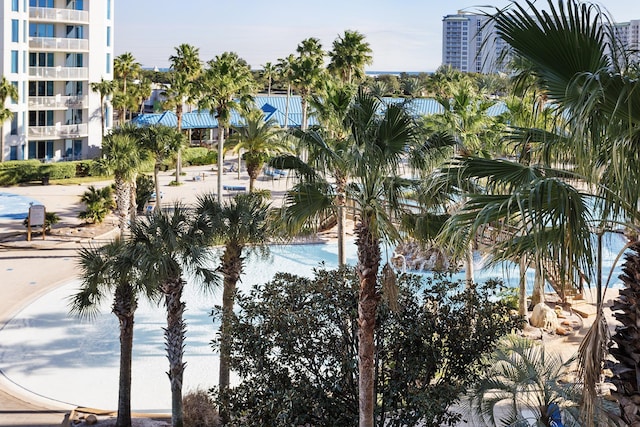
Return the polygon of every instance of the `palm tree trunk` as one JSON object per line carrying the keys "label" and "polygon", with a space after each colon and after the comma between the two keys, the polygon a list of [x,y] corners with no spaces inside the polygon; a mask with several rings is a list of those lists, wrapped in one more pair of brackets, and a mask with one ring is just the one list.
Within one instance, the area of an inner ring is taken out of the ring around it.
{"label": "palm tree trunk", "polygon": [[231,334],[234,312],[233,312],[236,288],[242,269],[242,262],[241,255],[242,249],[240,246],[230,243],[227,246],[221,260],[224,279],[224,284],[222,304],[222,320],[220,330],[219,388],[220,392],[221,402],[219,413],[223,423],[226,424],[229,420],[228,408],[229,408],[228,394],[230,383],[230,370],[231,348],[232,339]]}
{"label": "palm tree trunk", "polygon": [[532,308],[540,302],[544,302],[544,277],[542,264],[540,259],[536,256],[535,274],[533,290],[532,295],[531,302]]}
{"label": "palm tree trunk", "polygon": [[183,290],[185,282],[180,278],[175,278],[164,284],[162,290],[165,296],[165,304],[167,316],[167,326],[165,333],[166,348],[170,366],[168,374],[171,388],[172,414],[172,427],[183,427],[182,389],[183,375],[185,366],[183,362],[184,342],[186,327],[183,317],[185,305],[181,300]]}
{"label": "palm tree trunk", "polygon": [[130,184],[130,197],[129,218],[131,224],[136,220],[137,216],[137,188],[136,175],[135,173]]}
{"label": "palm tree trunk", "polygon": [[222,204],[223,184],[222,180],[223,174],[223,156],[225,133],[225,127],[219,125],[218,146],[218,166],[217,189],[217,197],[218,203]]}
{"label": "palm tree trunk", "polygon": [[124,237],[125,231],[126,231],[130,206],[130,187],[129,183],[125,182],[121,177],[115,177],[115,186],[116,200],[118,213],[120,232],[121,237]]}
{"label": "palm tree trunk", "polygon": [[520,278],[519,282],[518,307],[518,311],[520,316],[525,316],[527,312],[526,297],[526,273],[527,267],[526,260],[526,256],[522,255],[520,261],[519,266]]}
{"label": "palm tree trunk", "polygon": [[160,208],[160,190],[159,177],[160,163],[156,161],[154,168],[154,172],[155,194],[156,194],[155,201],[155,205],[154,210],[159,210]]}
{"label": "palm tree trunk", "polygon": [[[175,180],[176,184],[180,184],[180,178],[182,171],[182,158],[181,154],[182,150],[180,146],[177,151],[176,170],[176,175]],[[181,99],[179,105],[176,106],[177,126],[178,133],[181,133],[182,127],[182,101]]]}
{"label": "palm tree trunk", "polygon": [[116,423],[116,427],[131,427],[131,386],[132,364],[132,355],[134,327],[134,314],[128,315],[119,315],[120,331],[120,361],[119,384],[118,410]]}
{"label": "palm tree trunk", "polygon": [[379,300],[379,296],[376,290],[377,275],[381,258],[378,238],[374,237],[367,223],[364,219],[357,227],[356,232],[357,238],[358,264],[356,268],[359,279],[358,325],[359,387],[359,427],[374,427],[375,387],[375,355],[376,351],[374,337],[377,305]]}

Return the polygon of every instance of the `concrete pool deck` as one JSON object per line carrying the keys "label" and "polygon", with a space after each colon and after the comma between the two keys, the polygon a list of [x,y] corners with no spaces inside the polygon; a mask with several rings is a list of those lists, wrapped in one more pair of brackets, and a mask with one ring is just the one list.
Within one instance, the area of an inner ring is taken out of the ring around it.
{"label": "concrete pool deck", "polygon": [[[117,228],[113,228],[115,221],[109,217],[106,227],[101,227],[97,234],[91,234],[89,227],[84,230],[77,216],[82,208],[79,199],[89,185],[101,186],[109,185],[110,181],[78,185],[31,185],[0,188],[1,192],[16,194],[36,200],[45,205],[48,211],[56,212],[61,218],[60,223],[54,226],[54,231],[64,229],[66,233],[47,235],[44,241],[40,235],[34,236],[30,242],[26,242],[26,231],[21,220],[0,217],[0,283],[2,295],[0,299],[0,330],[11,319],[38,297],[78,277],[75,261],[77,250],[92,241],[97,243],[113,237],[117,232]],[[0,374],[0,426],[30,426],[35,427],[60,425],[64,419],[64,415],[76,407],[47,399],[29,392]],[[209,166],[183,168],[186,173],[180,186],[168,186],[174,178],[169,171],[160,175],[164,203],[179,201],[189,204],[194,202],[199,194],[217,191],[217,173]],[[256,188],[271,190],[275,204],[280,203],[287,188],[287,179],[276,180],[260,178],[256,182]],[[239,178],[237,172],[228,172],[223,174],[223,184],[234,186],[248,186],[248,177],[243,170]],[[89,378],[87,387],[93,386]],[[83,402],[74,402],[81,406]]]}

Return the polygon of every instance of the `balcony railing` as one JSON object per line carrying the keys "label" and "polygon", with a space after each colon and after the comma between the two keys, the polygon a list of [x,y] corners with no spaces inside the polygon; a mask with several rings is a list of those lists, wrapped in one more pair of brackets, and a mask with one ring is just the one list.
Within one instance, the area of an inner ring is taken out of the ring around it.
{"label": "balcony railing", "polygon": [[88,79],[88,68],[84,67],[63,67],[29,67],[29,77],[33,78],[33,80],[39,79],[50,80],[84,80]]}
{"label": "balcony railing", "polygon": [[88,127],[86,123],[84,124],[65,125],[47,126],[29,126],[28,133],[29,138],[36,139],[61,138],[75,138],[87,136],[88,132]]}
{"label": "balcony railing", "polygon": [[69,9],[29,7],[29,16],[31,21],[35,20],[59,22],[82,23],[89,23],[89,13],[86,11],[81,11]]}
{"label": "balcony railing", "polygon": [[30,96],[28,99],[28,104],[30,109],[65,109],[70,108],[79,109],[87,107],[87,96],[59,96]]}
{"label": "balcony railing", "polygon": [[64,38],[42,37],[29,37],[29,49],[50,50],[75,51],[88,51],[89,44],[87,39]]}

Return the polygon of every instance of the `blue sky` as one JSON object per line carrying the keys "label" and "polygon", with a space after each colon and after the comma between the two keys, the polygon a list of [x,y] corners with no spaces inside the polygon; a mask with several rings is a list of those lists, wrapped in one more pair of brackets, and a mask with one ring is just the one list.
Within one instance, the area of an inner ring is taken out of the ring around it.
{"label": "blue sky", "polygon": [[[441,45],[442,17],[460,9],[477,10],[477,5],[488,5],[502,7],[510,3],[506,0],[330,0],[245,0],[227,1],[205,0],[115,0],[115,55],[130,51],[144,67],[166,67],[175,47],[185,42],[200,48],[200,57],[206,61],[225,51],[234,51],[255,69],[267,62],[276,63],[278,59],[294,53],[299,42],[308,37],[320,39],[325,50],[329,50],[333,41],[346,30],[356,30],[364,34],[373,51],[373,63],[367,70],[388,71],[433,71],[441,64]],[[598,4],[605,6],[617,21],[640,19],[640,0],[604,0]],[[546,0],[536,0],[541,4],[547,4]]]}

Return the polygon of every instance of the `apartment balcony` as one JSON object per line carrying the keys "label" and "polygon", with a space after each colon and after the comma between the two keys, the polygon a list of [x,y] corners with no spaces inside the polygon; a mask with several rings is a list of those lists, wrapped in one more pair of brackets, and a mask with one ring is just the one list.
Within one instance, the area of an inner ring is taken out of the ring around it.
{"label": "apartment balcony", "polygon": [[32,140],[55,139],[78,138],[88,136],[88,125],[84,123],[82,124],[47,126],[28,126],[28,138]]}
{"label": "apartment balcony", "polygon": [[29,13],[30,21],[57,22],[64,23],[89,24],[89,14],[87,11],[83,11],[68,9],[51,8],[33,7],[29,7]]}
{"label": "apartment balcony", "polygon": [[88,106],[87,101],[87,96],[62,96],[58,95],[56,96],[30,96],[28,99],[28,105],[30,110],[65,110],[69,108],[78,109],[86,108]]}
{"label": "apartment balcony", "polygon": [[30,80],[62,80],[66,81],[71,80],[88,80],[88,67],[60,67],[29,67],[29,74]]}
{"label": "apartment balcony", "polygon": [[29,48],[46,51],[62,51],[66,52],[79,51],[83,51],[87,52],[89,48],[89,41],[86,39],[64,38],[42,37],[29,37]]}

